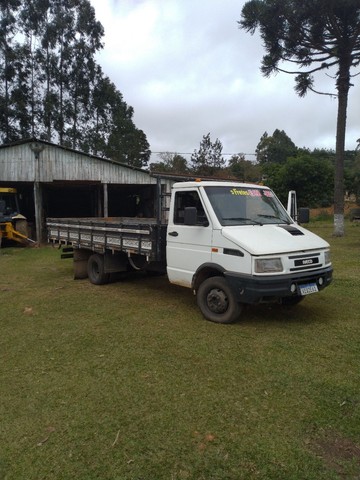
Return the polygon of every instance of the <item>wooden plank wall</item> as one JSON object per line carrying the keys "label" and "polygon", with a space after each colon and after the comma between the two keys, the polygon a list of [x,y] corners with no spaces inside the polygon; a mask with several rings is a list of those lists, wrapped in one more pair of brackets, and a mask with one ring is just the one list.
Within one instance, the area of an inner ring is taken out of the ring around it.
{"label": "wooden plank wall", "polygon": [[126,166],[117,164],[106,159],[102,159],[52,145],[44,144],[44,149],[39,154],[39,164],[37,165],[34,152],[30,149],[30,143],[0,147],[0,182],[31,182],[50,183],[54,181],[73,181],[77,182],[90,181],[112,184],[156,184],[156,179],[151,177],[147,172],[136,170]]}
{"label": "wooden plank wall", "polygon": [[[103,185],[104,213],[107,217],[108,207],[108,185],[157,185],[157,178],[152,177],[145,171],[133,168],[105,159],[89,155],[73,150],[65,148],[46,142],[36,142],[43,148],[36,156],[31,147],[33,140],[0,146],[0,184],[13,186],[22,183],[28,183],[32,185],[35,214],[36,238],[42,241],[44,230],[44,219],[42,215],[43,208],[42,203],[42,185],[54,182],[64,182],[78,184],[83,182]],[[169,179],[161,179],[163,193],[169,193],[174,181]],[[169,198],[165,197],[162,206],[169,207]],[[164,217],[167,217],[168,212],[164,211]]]}

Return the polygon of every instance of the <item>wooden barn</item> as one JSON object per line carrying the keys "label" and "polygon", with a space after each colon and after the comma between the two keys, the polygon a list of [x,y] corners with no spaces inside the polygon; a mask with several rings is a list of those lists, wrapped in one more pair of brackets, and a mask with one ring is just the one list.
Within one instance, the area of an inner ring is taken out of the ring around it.
{"label": "wooden barn", "polygon": [[155,217],[160,206],[157,193],[162,193],[164,199],[169,192],[174,179],[155,177],[144,170],[115,162],[108,159],[86,154],[75,150],[37,139],[29,139],[0,146],[0,187],[15,187],[19,195],[21,212],[33,227],[32,234],[37,239],[44,239],[45,217],[91,217],[138,216]]}

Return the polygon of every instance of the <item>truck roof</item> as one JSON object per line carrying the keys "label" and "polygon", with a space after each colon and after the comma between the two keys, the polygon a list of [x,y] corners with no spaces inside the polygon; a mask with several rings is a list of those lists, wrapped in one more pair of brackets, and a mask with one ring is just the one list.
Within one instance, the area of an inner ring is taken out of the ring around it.
{"label": "truck roof", "polygon": [[237,182],[235,181],[205,181],[200,180],[196,181],[178,182],[173,184],[173,188],[179,189],[184,188],[194,188],[210,186],[223,186],[227,187],[250,188],[260,188],[269,189],[269,187],[257,184]]}

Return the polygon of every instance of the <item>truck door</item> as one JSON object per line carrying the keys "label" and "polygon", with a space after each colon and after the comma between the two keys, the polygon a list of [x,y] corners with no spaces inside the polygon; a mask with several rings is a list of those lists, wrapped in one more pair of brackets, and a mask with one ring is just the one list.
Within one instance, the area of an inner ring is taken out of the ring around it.
{"label": "truck door", "polygon": [[[211,261],[212,227],[209,223],[209,218],[197,190],[182,190],[175,192],[174,205],[172,216],[169,220],[167,235],[167,271],[170,282],[185,286],[190,287],[193,275],[199,266],[203,264]],[[195,224],[190,225],[185,223],[185,209],[188,207],[196,207],[196,217]]]}

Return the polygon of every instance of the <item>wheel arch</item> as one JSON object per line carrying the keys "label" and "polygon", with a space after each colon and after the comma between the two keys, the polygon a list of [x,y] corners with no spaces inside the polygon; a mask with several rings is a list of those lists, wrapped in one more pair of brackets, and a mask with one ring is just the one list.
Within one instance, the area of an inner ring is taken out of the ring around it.
{"label": "wheel arch", "polygon": [[196,293],[201,283],[208,278],[216,276],[224,276],[225,268],[217,264],[213,263],[206,263],[197,268],[192,280],[192,290]]}

